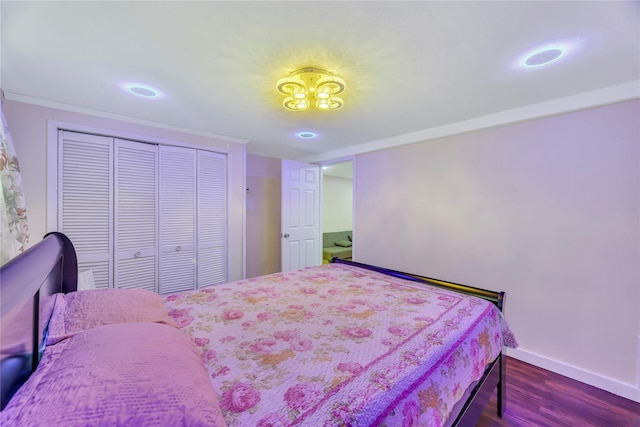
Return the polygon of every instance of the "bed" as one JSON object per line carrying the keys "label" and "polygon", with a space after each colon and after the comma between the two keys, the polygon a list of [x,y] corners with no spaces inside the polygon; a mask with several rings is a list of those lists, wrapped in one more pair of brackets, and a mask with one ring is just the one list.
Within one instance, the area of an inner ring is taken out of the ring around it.
{"label": "bed", "polygon": [[0,425],[64,425],[323,426],[384,425],[473,426],[492,394],[497,391],[498,415],[502,416],[506,403],[504,346],[517,346],[503,316],[504,294],[334,258],[331,264],[249,279],[199,290],[162,296],[143,290],[118,289],[77,292],[77,265],[72,243],[61,233],[50,233],[42,241],[2,267],[2,409]]}

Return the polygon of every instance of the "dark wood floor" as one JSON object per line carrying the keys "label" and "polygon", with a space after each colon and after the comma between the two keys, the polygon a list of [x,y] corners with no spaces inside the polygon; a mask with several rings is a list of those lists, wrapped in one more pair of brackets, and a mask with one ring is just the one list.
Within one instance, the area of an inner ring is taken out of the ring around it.
{"label": "dark wood floor", "polygon": [[502,420],[496,416],[496,406],[495,393],[476,427],[519,426],[557,426],[580,427],[592,426],[615,427],[640,427],[640,404],[599,389],[512,358],[507,358],[507,409]]}

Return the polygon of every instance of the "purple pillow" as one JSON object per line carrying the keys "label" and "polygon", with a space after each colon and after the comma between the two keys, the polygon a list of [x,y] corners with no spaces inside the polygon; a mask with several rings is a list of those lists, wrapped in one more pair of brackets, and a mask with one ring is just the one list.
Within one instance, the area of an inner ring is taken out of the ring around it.
{"label": "purple pillow", "polygon": [[175,327],[175,322],[169,317],[160,295],[141,289],[98,289],[62,294],[57,294],[51,319],[46,344],[51,345],[82,331],[99,326],[117,323],[146,322],[164,323]]}
{"label": "purple pillow", "polygon": [[38,368],[0,414],[0,425],[29,426],[215,426],[226,426],[219,405],[218,400],[198,351],[188,335],[172,326],[155,323],[129,323],[101,326],[77,333],[73,337],[47,349]]}

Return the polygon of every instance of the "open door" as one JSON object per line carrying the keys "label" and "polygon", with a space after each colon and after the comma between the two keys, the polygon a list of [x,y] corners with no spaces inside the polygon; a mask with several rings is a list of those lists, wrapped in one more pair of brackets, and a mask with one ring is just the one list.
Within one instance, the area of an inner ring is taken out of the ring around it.
{"label": "open door", "polygon": [[281,268],[283,272],[309,266],[321,265],[322,261],[322,252],[320,218],[320,166],[287,160],[282,160],[282,216],[281,239]]}

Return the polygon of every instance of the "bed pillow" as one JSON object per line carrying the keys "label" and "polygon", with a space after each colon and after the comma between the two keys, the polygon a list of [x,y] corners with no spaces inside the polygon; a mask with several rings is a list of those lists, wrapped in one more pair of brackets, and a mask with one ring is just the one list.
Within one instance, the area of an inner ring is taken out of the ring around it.
{"label": "bed pillow", "polygon": [[350,247],[352,246],[352,242],[348,240],[339,240],[341,241],[336,241],[335,244],[337,246],[346,247]]}
{"label": "bed pillow", "polygon": [[82,331],[99,326],[117,323],[146,322],[164,323],[175,327],[175,322],[169,317],[160,295],[143,289],[96,289],[57,295],[49,327],[46,343],[51,345]]}
{"label": "bed pillow", "polygon": [[87,269],[78,272],[77,283],[77,291],[96,289],[94,276],[92,269]]}
{"label": "bed pillow", "polygon": [[225,426],[218,400],[198,351],[188,335],[176,328],[159,323],[131,323],[106,325],[77,333],[71,338],[47,349],[38,368],[0,414],[0,425],[31,426],[188,426]]}

